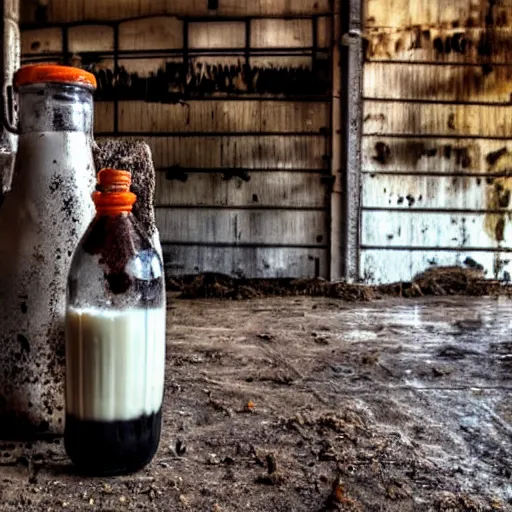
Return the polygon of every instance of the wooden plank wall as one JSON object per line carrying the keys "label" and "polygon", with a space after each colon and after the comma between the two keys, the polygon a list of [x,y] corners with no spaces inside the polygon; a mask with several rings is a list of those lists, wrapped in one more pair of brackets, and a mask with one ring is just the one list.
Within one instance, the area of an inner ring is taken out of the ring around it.
{"label": "wooden plank wall", "polygon": [[26,22],[36,21],[48,23],[61,23],[98,20],[102,21],[123,19],[157,15],[186,16],[271,16],[282,17],[302,15],[307,17],[313,14],[326,14],[330,13],[329,0],[219,0],[217,10],[208,9],[209,2],[205,0],[75,0],[47,0],[43,1],[25,0],[21,3],[21,11],[22,19]]}
{"label": "wooden plank wall", "polygon": [[[62,23],[67,24],[68,61],[94,71],[100,83],[95,120],[96,135],[144,138],[151,146],[157,171],[157,218],[169,273],[184,274],[211,271],[250,277],[329,277],[330,159],[331,104],[328,53],[331,42],[328,0],[221,0],[217,12],[207,11],[208,1],[120,0],[50,0],[45,8],[25,8],[25,29],[23,33],[23,54],[25,61],[60,61],[63,57]],[[253,16],[249,33],[246,19],[222,19],[227,16]],[[116,29],[119,35],[119,54],[114,55]],[[188,66],[183,66],[185,44],[188,52]],[[121,11],[124,18],[151,16],[118,22]],[[189,17],[185,28],[183,15]]]}
{"label": "wooden plank wall", "polygon": [[366,30],[367,45],[364,69],[364,124],[362,182],[361,276],[367,281],[384,282],[409,279],[432,265],[483,265],[489,277],[509,278],[512,243],[511,210],[512,182],[512,64],[510,60],[512,4],[509,0],[453,0],[449,2],[421,2],[414,0],[366,0]]}

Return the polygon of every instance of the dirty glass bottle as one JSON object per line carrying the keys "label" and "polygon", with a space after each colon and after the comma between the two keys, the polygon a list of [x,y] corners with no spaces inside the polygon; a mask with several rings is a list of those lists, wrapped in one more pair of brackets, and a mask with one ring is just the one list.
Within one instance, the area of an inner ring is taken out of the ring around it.
{"label": "dirty glass bottle", "polygon": [[106,169],[99,172],[97,190],[93,195],[96,215],[74,253],[68,280],[66,316],[66,404],[65,449],[79,471],[90,475],[111,475],[129,473],[139,470],[151,461],[158,447],[161,429],[165,365],[165,329],[166,315],[164,273],[160,256],[131,212],[136,196],[130,192],[131,174],[125,171]]}
{"label": "dirty glass bottle", "polygon": [[96,87],[95,76],[81,69],[54,65],[32,65],[23,67],[14,75],[14,86],[20,121],[8,128],[19,133],[19,143],[12,183],[0,208],[0,354],[0,436],[30,437],[41,434],[62,434],[64,426],[64,320],[67,277],[73,251],[94,216],[94,207],[91,197],[95,184],[95,173],[92,154],[93,94]]}

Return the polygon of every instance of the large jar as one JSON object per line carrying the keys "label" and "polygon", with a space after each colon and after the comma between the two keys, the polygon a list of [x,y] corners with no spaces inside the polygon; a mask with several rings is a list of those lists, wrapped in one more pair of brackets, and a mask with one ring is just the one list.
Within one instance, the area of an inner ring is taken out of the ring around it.
{"label": "large jar", "polygon": [[162,416],[165,364],[165,331],[166,315],[164,275],[162,261],[148,235],[131,213],[136,197],[130,190],[131,174],[123,170],[103,169],[98,176],[98,190],[93,194],[97,213],[89,228],[75,251],[69,275],[66,317],[66,412],[65,443],[66,451],[80,472],[96,475],[108,475],[128,473],[142,469],[153,457],[159,444]]}
{"label": "large jar", "polygon": [[91,199],[95,178],[91,146],[93,122],[93,94],[96,84],[94,76],[80,69],[59,66],[37,65],[22,68],[15,75],[14,84],[19,106],[19,144],[11,190],[0,208],[0,404],[0,435],[26,436],[36,433],[62,433],[64,428],[64,323],[66,282],[73,251],[93,217],[94,207]]}

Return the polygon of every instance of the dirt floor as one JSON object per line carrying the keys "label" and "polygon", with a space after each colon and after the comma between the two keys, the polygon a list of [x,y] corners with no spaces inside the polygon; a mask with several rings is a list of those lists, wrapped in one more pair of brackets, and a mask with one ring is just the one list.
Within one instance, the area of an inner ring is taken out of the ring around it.
{"label": "dirt floor", "polygon": [[50,510],[273,511],[479,511],[512,509],[512,302],[506,298],[435,297],[415,299],[390,299],[350,303],[331,298],[289,297],[238,301],[216,300],[173,300],[169,301],[167,381],[162,445],[152,465],[139,474],[111,479],[87,479],[75,476],[69,466],[60,440],[27,444],[3,443],[0,449],[0,510]]}

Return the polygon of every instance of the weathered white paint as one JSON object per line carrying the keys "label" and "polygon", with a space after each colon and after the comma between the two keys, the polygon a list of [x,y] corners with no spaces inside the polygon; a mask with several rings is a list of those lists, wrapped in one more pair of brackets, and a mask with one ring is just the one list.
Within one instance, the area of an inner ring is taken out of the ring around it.
{"label": "weathered white paint", "polygon": [[483,266],[487,277],[500,279],[504,278],[504,272],[508,272],[509,277],[512,271],[512,254],[504,252],[482,251],[440,251],[436,249],[415,251],[411,250],[363,250],[361,252],[362,279],[369,283],[386,283],[412,280],[415,275],[435,266],[464,266],[464,262],[470,260]]}
{"label": "weathered white paint", "polygon": [[363,164],[361,254],[362,277],[380,282],[408,280],[429,266],[463,264],[467,256],[481,263],[491,277],[503,276],[512,242],[510,217],[512,189],[512,153],[509,140],[512,136],[509,105],[512,88],[512,69],[509,65],[511,5],[507,2],[458,0],[446,3],[416,2],[409,0],[366,0],[366,34],[368,46],[364,77],[364,115]]}
{"label": "weathered white paint", "polygon": [[[474,210],[490,210],[503,209],[505,213],[512,211],[512,198],[506,199],[507,192],[512,195],[512,178],[499,178],[464,176],[427,176],[421,175],[415,176],[409,175],[363,174],[363,207],[370,208],[388,208],[414,210],[425,209],[449,210],[453,209]],[[500,200],[495,194],[501,194],[501,204],[498,204]]]}
{"label": "weathered white paint", "polygon": [[397,247],[405,247],[432,249],[438,247],[460,249],[486,249],[495,250],[512,247],[512,226],[508,219],[509,213],[505,213],[507,220],[504,225],[502,240],[497,241],[496,231],[498,221],[504,216],[500,214],[454,213],[421,213],[417,211],[362,211],[363,230],[361,242],[363,246],[384,248]]}

